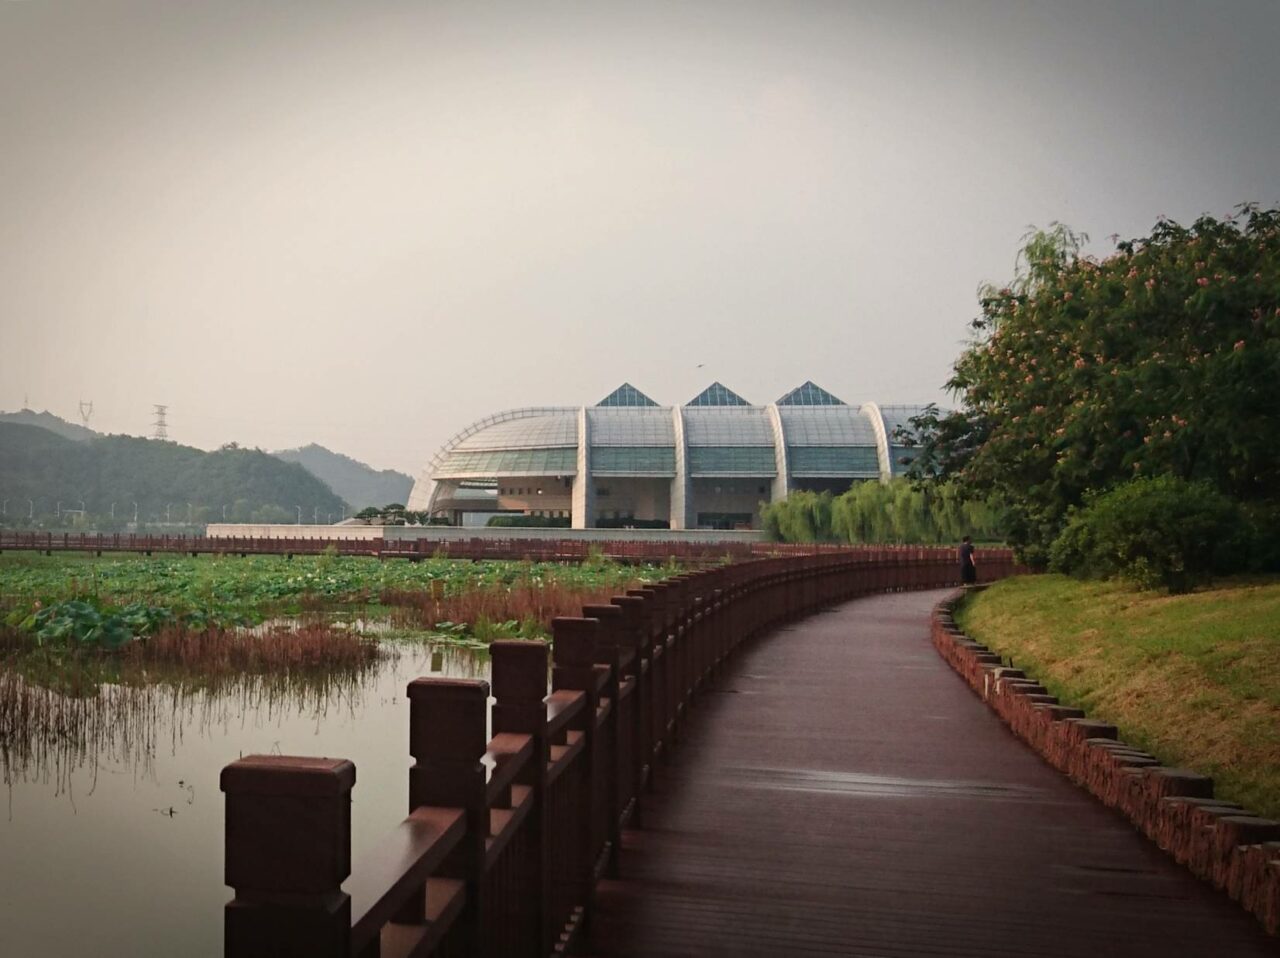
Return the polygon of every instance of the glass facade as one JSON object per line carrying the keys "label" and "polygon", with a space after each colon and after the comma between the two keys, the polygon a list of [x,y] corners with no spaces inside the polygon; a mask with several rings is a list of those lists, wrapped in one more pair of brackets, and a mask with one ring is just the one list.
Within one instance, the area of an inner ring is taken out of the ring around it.
{"label": "glass facade", "polygon": [[[740,513],[786,488],[841,491],[854,482],[904,475],[914,453],[897,430],[925,408],[920,406],[851,406],[810,381],[788,392],[773,406],[757,406],[716,381],[683,406],[661,406],[626,382],[593,407],[538,406],[506,410],[472,423],[441,448],[409,497],[420,509],[436,498],[431,481],[443,481],[442,501],[492,497],[492,490],[458,490],[459,485],[506,478],[563,477],[561,496],[572,496],[576,509],[592,510],[591,487],[568,479],[578,475],[579,447],[588,446],[590,472],[604,480],[594,493],[602,498],[623,488],[627,502],[614,498],[617,508],[693,524],[694,516],[737,521]],[[778,476],[779,460],[785,460],[787,483],[771,482]]]}
{"label": "glass facade", "polygon": [[879,472],[877,449],[873,446],[788,446],[788,462],[791,473],[796,476],[836,476],[843,477],[866,476],[877,476]]}
{"label": "glass facade", "polygon": [[689,472],[691,476],[741,476],[774,477],[777,473],[774,451],[772,447],[758,446],[706,446],[689,448]]}
{"label": "glass facade", "polygon": [[916,454],[916,449],[899,445],[889,445],[891,474],[895,476],[905,475],[910,466],[910,461]]}
{"label": "glass facade", "polygon": [[475,475],[492,477],[507,474],[539,476],[568,476],[576,474],[577,458],[577,448],[548,448],[544,449],[468,451],[456,449],[447,455],[436,473],[441,477],[471,476]]}
{"label": "glass facade", "polygon": [[620,446],[601,447],[592,447],[590,454],[590,472],[595,475],[635,475],[675,477],[675,447],[647,446],[630,447]]}

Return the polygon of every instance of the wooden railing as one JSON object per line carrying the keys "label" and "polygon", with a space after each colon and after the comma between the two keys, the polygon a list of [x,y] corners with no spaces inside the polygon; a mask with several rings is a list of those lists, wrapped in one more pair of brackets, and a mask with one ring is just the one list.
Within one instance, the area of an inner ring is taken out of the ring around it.
{"label": "wooden railing", "polygon": [[837,544],[790,544],[766,542],[617,539],[472,537],[464,539],[331,537],[327,538],[296,538],[32,532],[0,532],[0,551],[13,551],[115,553],[211,555],[309,555],[330,554],[420,560],[435,557],[468,560],[518,560],[564,562],[581,562],[596,555],[622,562],[664,562],[671,560],[687,565],[709,564],[771,556],[834,554],[867,556],[884,554],[917,555],[921,549],[913,546],[868,546]]}
{"label": "wooden railing", "polygon": [[[619,869],[622,829],[641,826],[639,800],[657,764],[679,737],[697,697],[738,644],[786,620],[860,594],[955,585],[959,571],[951,550],[834,554],[756,560],[682,575],[584,609],[582,617],[554,619],[553,643],[504,641],[491,644],[492,686],[484,681],[423,678],[410,683],[409,815],[378,848],[351,868],[350,803],[357,770],[348,760],[251,755],[224,768],[221,783],[226,796],[226,880],[236,893],[225,909],[225,953],[229,956],[477,956],[541,958],[571,950],[590,915],[594,885],[603,874]],[[989,549],[981,555],[984,580],[1015,572],[1011,553]]]}

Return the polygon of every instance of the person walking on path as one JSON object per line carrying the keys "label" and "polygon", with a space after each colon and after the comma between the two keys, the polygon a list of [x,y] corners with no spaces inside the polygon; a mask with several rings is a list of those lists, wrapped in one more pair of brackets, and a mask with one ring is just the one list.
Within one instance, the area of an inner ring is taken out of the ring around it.
{"label": "person walking on path", "polygon": [[961,580],[964,585],[972,585],[977,583],[977,577],[975,559],[975,548],[972,543],[970,536],[965,535],[958,550],[958,556],[960,564]]}

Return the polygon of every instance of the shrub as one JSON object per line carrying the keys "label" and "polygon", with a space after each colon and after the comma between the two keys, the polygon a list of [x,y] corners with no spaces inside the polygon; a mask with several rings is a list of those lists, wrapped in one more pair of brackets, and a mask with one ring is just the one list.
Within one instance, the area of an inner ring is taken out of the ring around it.
{"label": "shrub", "polygon": [[1103,493],[1087,495],[1084,506],[1072,512],[1065,527],[1049,549],[1052,568],[1080,577],[1126,578],[1145,588],[1163,587],[1171,592],[1185,592],[1215,575],[1237,571],[1242,567],[1247,537],[1245,524],[1238,506],[1205,482],[1190,482],[1171,476],[1133,480]]}
{"label": "shrub", "polygon": [[540,516],[521,514],[503,514],[491,516],[486,523],[487,527],[502,528],[568,528],[571,520],[567,517]]}
{"label": "shrub", "polygon": [[1247,538],[1247,567],[1250,572],[1261,573],[1280,573],[1280,502],[1257,502],[1242,505],[1241,509]]}
{"label": "shrub", "polygon": [[832,507],[833,497],[830,492],[794,491],[784,500],[762,505],[761,515],[765,531],[770,540],[797,543],[809,543],[832,540]]}

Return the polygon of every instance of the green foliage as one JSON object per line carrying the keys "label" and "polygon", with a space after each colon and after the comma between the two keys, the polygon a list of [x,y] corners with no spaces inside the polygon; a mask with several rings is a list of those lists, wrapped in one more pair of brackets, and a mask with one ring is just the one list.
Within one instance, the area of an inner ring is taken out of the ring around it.
{"label": "green foliage", "polygon": [[994,502],[966,499],[958,487],[947,482],[918,487],[901,478],[886,484],[875,482],[858,483],[836,498],[829,493],[795,492],[783,500],[763,506],[762,517],[767,535],[775,541],[796,542],[898,543],[917,544],[954,542],[966,534],[981,540],[1000,540],[1003,536],[1004,511]]}
{"label": "green foliage", "polygon": [[1244,526],[1238,506],[1205,482],[1188,482],[1171,475],[1130,481],[1107,492],[1087,495],[1084,507],[1074,511],[1050,551],[1053,569],[1082,577],[1122,577],[1144,588],[1160,587],[1179,594],[1215,576],[1240,570],[1243,558]]}
{"label": "green foliage", "polygon": [[672,564],[624,566],[606,558],[597,548],[589,561],[577,564],[453,560],[439,557],[419,562],[381,561],[371,558],[340,555],[229,557],[130,556],[98,558],[64,553],[51,556],[9,553],[0,556],[0,609],[23,608],[29,612],[36,600],[46,605],[66,599],[87,599],[119,606],[137,602],[170,609],[177,615],[211,610],[225,615],[288,614],[307,608],[361,606],[376,601],[384,591],[429,591],[447,596],[492,587],[560,585],[570,589],[593,589],[624,585],[635,580],[658,581],[672,573]]}
{"label": "green foliage", "polygon": [[144,638],[167,626],[180,626],[193,631],[251,624],[247,617],[216,609],[193,609],[177,614],[169,608],[138,602],[116,605],[90,597],[79,599],[67,599],[47,605],[37,603],[36,608],[15,610],[6,617],[6,625],[34,636],[37,646],[115,650],[135,639]]}
{"label": "green foliage", "polygon": [[4,488],[11,517],[18,502],[25,517],[28,499],[34,500],[36,516],[53,514],[59,499],[65,509],[84,500],[87,513],[105,517],[114,502],[118,523],[131,518],[136,501],[140,522],[164,521],[167,508],[172,522],[187,521],[189,512],[193,521],[221,519],[223,506],[228,506],[227,518],[236,521],[296,521],[298,505],[308,518],[318,509],[322,520],[331,512],[337,518],[345,504],[302,466],[284,462],[264,452],[227,446],[211,453],[173,443],[126,436],[103,436],[75,442],[35,426],[0,421],[0,488]]}
{"label": "green foliage", "polygon": [[413,484],[413,477],[391,469],[378,470],[349,457],[315,444],[311,444],[301,448],[271,453],[277,458],[289,462],[296,462],[320,479],[345,501],[356,507],[363,507],[382,502],[402,501],[408,497]]}
{"label": "green foliage", "polygon": [[1280,721],[1280,641],[1280,579],[1238,580],[1179,596],[1135,590],[1121,582],[1083,582],[1057,575],[1010,577],[966,598],[956,615],[965,632],[1003,656],[1009,656],[1066,705],[1082,706],[1091,717],[1117,725],[1120,738],[1157,756],[1165,765],[1189,767],[1214,778],[1216,797],[1238,802],[1257,814],[1280,819]]}
{"label": "green foliage", "polygon": [[790,494],[786,499],[763,505],[761,511],[764,529],[769,538],[776,541],[807,543],[829,541],[833,538],[832,519],[832,507],[833,497],[830,492],[817,493],[805,491],[798,491]]}
{"label": "green foliage", "polygon": [[570,527],[570,519],[566,517],[561,517],[526,515],[496,515],[489,518],[486,524],[489,527],[518,528],[540,528],[545,527],[566,528]]}
{"label": "green foliage", "polygon": [[1086,494],[1132,478],[1166,475],[1207,483],[1238,502],[1280,501],[1280,313],[1280,210],[1244,207],[1238,217],[1203,217],[1189,227],[1162,220],[1148,237],[1118,243],[1116,252],[1102,261],[1079,253],[1083,238],[1062,227],[1028,237],[1018,278],[1006,287],[984,289],[974,342],[958,359],[949,386],[962,400],[959,414],[923,418],[915,477],[949,476],[971,494],[998,494],[1010,507],[1009,537],[1029,562],[1043,563],[1071,508],[1082,503]]}
{"label": "green foliage", "polygon": [[[603,529],[618,529],[622,528],[637,529],[670,529],[670,520],[662,519],[640,519],[632,517],[600,517],[596,520],[595,527]],[[565,516],[563,520],[566,527],[570,524],[569,518]]]}

